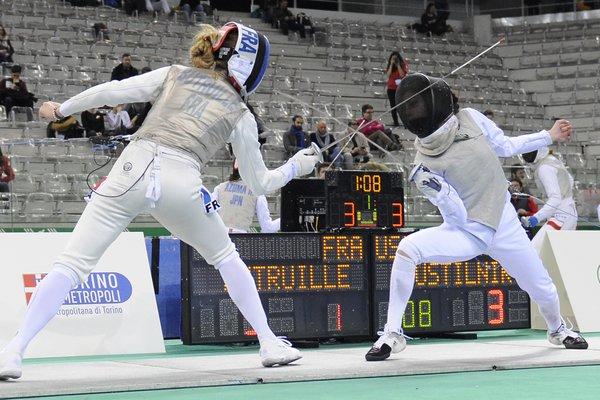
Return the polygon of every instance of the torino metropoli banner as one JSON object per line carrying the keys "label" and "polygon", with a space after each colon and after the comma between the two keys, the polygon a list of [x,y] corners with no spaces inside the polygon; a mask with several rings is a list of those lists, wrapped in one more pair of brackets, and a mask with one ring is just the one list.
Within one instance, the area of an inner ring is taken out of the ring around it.
{"label": "torino metropoli banner", "polygon": [[[122,233],[118,239],[111,245],[87,280],[70,291],[56,316],[33,342],[25,357],[64,356],[164,352],[164,346],[150,274],[143,235],[139,233]],[[70,234],[66,233],[10,233],[0,235],[3,262],[0,271],[0,307],[4,311],[0,319],[0,347],[7,343],[15,333],[27,307],[38,284],[50,270],[53,262],[66,245]]]}

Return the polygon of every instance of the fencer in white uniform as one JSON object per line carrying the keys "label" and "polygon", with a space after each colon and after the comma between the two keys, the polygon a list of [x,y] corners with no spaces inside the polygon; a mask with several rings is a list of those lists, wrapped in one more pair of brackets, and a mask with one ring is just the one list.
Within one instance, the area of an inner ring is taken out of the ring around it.
{"label": "fencer in white uniform", "polygon": [[255,195],[250,188],[241,178],[236,160],[234,162],[232,172],[228,180],[217,185],[213,191],[212,198],[217,201],[220,206],[218,212],[230,233],[247,233],[256,214],[262,233],[272,233],[280,230],[280,218],[272,219],[270,213],[265,195]]}
{"label": "fencer in white uniform", "polygon": [[406,348],[402,327],[402,318],[413,289],[416,265],[431,262],[455,262],[468,260],[485,253],[498,261],[538,305],[548,327],[548,338],[551,343],[569,348],[587,348],[587,343],[580,335],[566,328],[561,317],[557,292],[553,283],[520,223],[510,199],[508,184],[498,158],[527,152],[549,145],[554,140],[567,140],[572,130],[570,123],[564,120],[557,121],[551,130],[509,138],[491,121],[477,111],[469,108],[459,109],[456,99],[445,81],[420,74],[412,74],[403,79],[396,93],[396,104],[406,102],[399,107],[399,114],[405,127],[417,136],[415,143],[416,150],[415,167],[408,178],[439,208],[444,221],[440,226],[421,230],[402,239],[399,244],[393,264],[390,281],[390,292],[386,325],[380,337],[366,355],[367,361],[381,361]]}
{"label": "fencer in white uniform", "polygon": [[523,159],[533,166],[536,185],[538,189],[546,194],[547,199],[545,204],[533,216],[521,217],[522,225],[528,228],[533,228],[546,221],[536,234],[532,240],[533,245],[539,254],[547,231],[554,230],[575,230],[577,226],[578,215],[573,195],[574,180],[563,163],[551,153],[547,146],[537,150],[523,154]]}
{"label": "fencer in white uniform", "polygon": [[203,24],[190,49],[191,67],[175,65],[124,80],[105,83],[89,89],[61,104],[48,102],[40,107],[40,117],[53,120],[88,109],[131,102],[153,102],[153,107],[131,143],[126,147],[104,182],[93,195],[77,224],[65,249],[53,265],[52,270],[39,284],[16,335],[0,354],[0,379],[15,379],[21,376],[21,360],[30,341],[57,313],[69,291],[77,285],[85,281],[104,252],[138,213],[149,212],[174,235],[192,246],[220,272],[232,299],[257,333],[263,366],[286,364],[302,357],[299,351],[275,336],[269,327],[253,278],[244,262],[240,258],[219,215],[215,212],[210,196],[203,194],[201,168],[218,149],[230,143],[237,158],[241,175],[248,186],[257,194],[268,193],[281,187],[294,177],[309,174],[319,159],[310,148],[295,155],[284,165],[274,170],[267,170],[260,153],[255,120],[242,99],[257,88],[268,65],[269,45],[267,38],[254,30],[237,23],[228,23],[219,30]]}

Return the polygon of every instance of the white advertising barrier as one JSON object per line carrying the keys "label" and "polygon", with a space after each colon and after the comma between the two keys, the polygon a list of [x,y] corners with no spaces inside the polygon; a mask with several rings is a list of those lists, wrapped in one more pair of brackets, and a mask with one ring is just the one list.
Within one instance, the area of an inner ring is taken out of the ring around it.
{"label": "white advertising barrier", "polygon": [[[150,272],[143,233],[122,233],[105,253],[85,284],[81,284],[71,291],[56,316],[31,343],[25,357],[43,357],[165,352],[164,344]],[[0,348],[4,346],[14,335],[24,315],[29,299],[43,276],[51,270],[53,262],[66,246],[71,233],[0,233],[0,311]]]}
{"label": "white advertising barrier", "polygon": [[[540,255],[544,264],[557,287],[561,304],[561,315],[573,324],[575,329],[582,332],[600,332],[600,231],[548,231],[543,243]],[[546,325],[536,306],[532,304],[532,329],[546,329]]]}

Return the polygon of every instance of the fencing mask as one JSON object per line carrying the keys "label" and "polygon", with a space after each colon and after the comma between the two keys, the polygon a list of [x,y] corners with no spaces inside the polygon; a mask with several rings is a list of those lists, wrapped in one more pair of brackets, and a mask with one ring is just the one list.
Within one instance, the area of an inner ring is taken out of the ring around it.
{"label": "fencing mask", "polygon": [[538,162],[549,154],[549,148],[545,146],[541,148],[527,153],[523,153],[522,156],[523,160],[528,163],[536,163]]}
{"label": "fencing mask", "polygon": [[443,125],[457,110],[450,87],[444,80],[432,77],[419,73],[414,73],[406,76],[401,82],[396,91],[396,104],[400,104],[407,99],[411,99],[405,103],[398,107],[398,113],[405,127],[411,132],[420,138],[424,138],[430,135]]}

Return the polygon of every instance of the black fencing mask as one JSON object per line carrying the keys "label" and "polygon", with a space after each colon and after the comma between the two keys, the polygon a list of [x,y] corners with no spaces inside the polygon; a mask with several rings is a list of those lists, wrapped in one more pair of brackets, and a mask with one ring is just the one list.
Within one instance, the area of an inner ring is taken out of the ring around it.
{"label": "black fencing mask", "polygon": [[453,100],[453,96],[449,86],[444,80],[430,77],[420,73],[414,73],[406,76],[401,82],[397,89],[395,96],[397,105],[410,98],[407,102],[398,107],[398,113],[405,127],[414,134],[421,138],[429,136],[439,128],[457,111]]}
{"label": "black fencing mask", "polygon": [[536,159],[538,152],[538,150],[534,150],[534,151],[526,153],[523,153],[522,156],[523,160],[528,163],[534,163]]}

